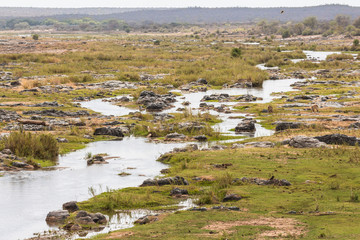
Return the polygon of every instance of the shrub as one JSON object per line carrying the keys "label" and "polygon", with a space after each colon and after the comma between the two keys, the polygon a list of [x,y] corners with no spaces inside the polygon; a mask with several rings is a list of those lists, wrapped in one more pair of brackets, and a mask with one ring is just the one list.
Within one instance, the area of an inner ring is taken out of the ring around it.
{"label": "shrub", "polygon": [[32,36],[33,40],[38,40],[39,39],[39,35],[37,34],[33,34]]}
{"label": "shrub", "polygon": [[52,135],[46,134],[35,134],[29,133],[22,131],[17,132],[12,132],[8,137],[4,139],[4,146],[9,149],[18,156],[23,157],[27,157],[45,160],[52,160],[56,159],[59,153],[59,147],[56,139]]}
{"label": "shrub", "polygon": [[240,48],[233,48],[231,51],[231,56],[234,57],[241,57],[242,53],[242,52]]}

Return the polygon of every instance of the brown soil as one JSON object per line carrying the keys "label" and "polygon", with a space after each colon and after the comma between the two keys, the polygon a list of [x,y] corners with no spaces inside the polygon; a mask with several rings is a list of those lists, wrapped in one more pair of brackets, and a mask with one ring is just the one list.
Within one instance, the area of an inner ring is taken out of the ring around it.
{"label": "brown soil", "polygon": [[268,230],[261,233],[257,235],[255,239],[260,240],[269,238],[294,237],[298,237],[306,232],[304,224],[294,219],[287,218],[262,217],[258,219],[253,219],[244,221],[224,222],[215,222],[211,224],[204,227],[204,229],[220,232],[216,234],[211,234],[211,236],[217,235],[221,235],[225,232],[226,233],[231,233],[235,231],[230,229],[234,227],[239,226],[268,226],[274,228],[273,230]]}

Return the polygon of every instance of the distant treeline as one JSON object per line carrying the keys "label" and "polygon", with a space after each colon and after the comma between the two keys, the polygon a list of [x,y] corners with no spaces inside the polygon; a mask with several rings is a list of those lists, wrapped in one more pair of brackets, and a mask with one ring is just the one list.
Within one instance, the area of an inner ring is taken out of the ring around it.
{"label": "distant treeline", "polygon": [[[178,32],[184,29],[189,29],[195,26],[206,28],[210,25],[212,29],[219,29],[214,34],[230,34],[226,29],[235,26],[245,25],[240,23],[234,23],[225,25],[221,24],[199,24],[177,23],[163,23],[163,24],[147,21],[140,23],[128,23],[124,21],[115,19],[109,20],[99,21],[86,17],[88,18],[63,20],[49,19],[40,20],[32,19],[22,19],[0,20],[0,30],[17,30],[46,29],[52,29],[58,31],[76,31],[93,32],[116,31],[124,31],[129,33],[133,31],[148,32]],[[280,34],[284,38],[301,35],[305,36],[310,35],[316,35],[320,34],[324,36],[343,34],[351,36],[360,36],[360,17],[353,20],[350,16],[344,15],[337,15],[333,20],[320,20],[316,17],[308,17],[299,22],[292,21],[284,23],[279,21],[268,21],[264,20],[250,24],[246,24],[246,30],[249,35],[273,35]],[[194,34],[198,34],[202,31],[194,31]]]}
{"label": "distant treeline", "polygon": [[90,8],[68,9],[60,8],[56,9],[52,8],[0,8],[0,19],[25,18],[33,17],[38,20],[43,20],[49,18],[55,19],[61,21],[73,19],[80,19],[88,17],[97,21],[103,21],[111,19],[134,23],[140,23],[149,21],[160,24],[169,24],[173,22],[179,23],[202,24],[224,23],[229,22],[233,23],[256,22],[262,20],[286,22],[291,21],[301,21],[308,17],[315,16],[320,20],[329,20],[334,19],[336,15],[346,15],[353,19],[357,18],[360,14],[360,7],[353,7],[345,5],[337,5],[326,5],[310,7],[266,8],[178,8],[158,9],[160,8],[140,9],[106,8]]}
{"label": "distant treeline", "polygon": [[274,34],[281,34],[283,38],[288,38],[288,37],[301,35],[305,36],[312,35],[316,35],[320,34],[326,37],[332,35],[345,34],[351,36],[360,36],[360,16],[353,21],[350,16],[342,15],[337,15],[333,20],[327,21],[320,21],[315,17],[308,17],[300,22],[295,22],[281,23],[278,21],[260,21],[252,28],[252,32],[250,34],[256,35],[257,34],[273,35]]}

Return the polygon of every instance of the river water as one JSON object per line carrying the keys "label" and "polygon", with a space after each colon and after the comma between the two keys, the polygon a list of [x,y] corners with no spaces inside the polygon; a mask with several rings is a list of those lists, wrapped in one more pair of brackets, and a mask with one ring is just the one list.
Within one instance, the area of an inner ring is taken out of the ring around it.
{"label": "river water", "polygon": [[[50,211],[61,209],[63,203],[70,201],[82,201],[90,198],[89,188],[94,189],[98,194],[109,189],[116,189],[140,185],[146,178],[153,178],[159,175],[161,170],[167,166],[155,160],[162,154],[170,151],[176,147],[184,147],[186,143],[155,143],[144,138],[126,137],[121,141],[101,141],[88,144],[85,148],[59,157],[57,170],[30,171],[7,173],[0,179],[0,240],[14,240],[32,237],[32,233],[53,229],[45,223],[46,214]],[[285,92],[293,89],[289,86],[300,79],[288,79],[284,80],[265,80],[262,88],[243,89],[239,88],[216,90],[211,90],[207,92],[185,93],[179,97],[174,108],[165,112],[174,112],[177,107],[182,107],[181,102],[186,101],[192,102],[190,108],[198,108],[200,101],[204,95],[226,93],[233,95],[251,94],[264,99],[257,102],[268,103],[275,97],[270,94],[277,92]],[[134,110],[116,106],[99,100],[82,103],[82,106],[106,115],[123,116]],[[217,115],[224,121],[216,126],[222,133],[235,134],[228,129],[234,128],[241,120],[228,118],[235,116],[241,116],[241,114],[225,114],[210,111],[211,114]],[[93,154],[104,153],[116,158],[108,160],[109,164],[88,166],[84,157],[89,151]],[[257,130],[253,136],[267,136],[273,133],[257,124]],[[109,222],[112,230],[125,227],[121,220],[115,218]],[[116,175],[124,171],[132,174],[124,178]],[[230,105],[236,103],[213,103]]]}

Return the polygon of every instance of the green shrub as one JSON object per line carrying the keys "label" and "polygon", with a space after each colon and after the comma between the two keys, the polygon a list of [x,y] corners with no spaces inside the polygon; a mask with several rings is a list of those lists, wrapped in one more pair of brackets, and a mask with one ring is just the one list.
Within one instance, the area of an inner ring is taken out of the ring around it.
{"label": "green shrub", "polygon": [[59,147],[56,139],[52,135],[46,134],[35,134],[29,133],[22,131],[17,132],[12,132],[8,137],[3,140],[5,148],[9,149],[18,156],[23,157],[28,157],[37,159],[48,160],[52,160],[56,159],[59,153]]}
{"label": "green shrub", "polygon": [[234,57],[241,57],[242,53],[242,50],[239,48],[233,48],[231,51],[231,56]]}

